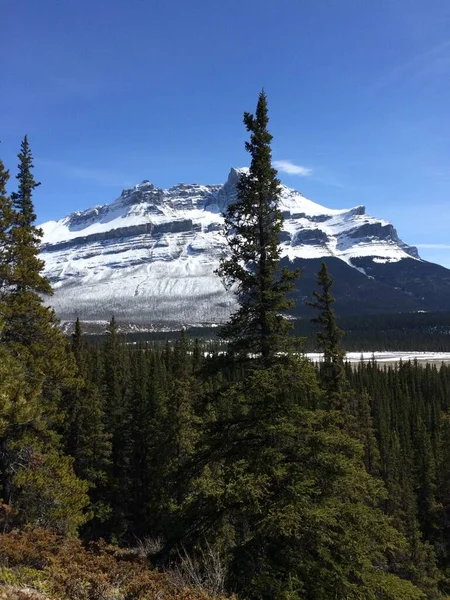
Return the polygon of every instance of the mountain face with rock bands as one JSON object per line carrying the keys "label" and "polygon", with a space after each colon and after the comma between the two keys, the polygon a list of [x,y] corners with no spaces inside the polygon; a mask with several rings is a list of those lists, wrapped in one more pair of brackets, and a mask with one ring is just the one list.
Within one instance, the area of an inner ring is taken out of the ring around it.
{"label": "mountain face with rock bands", "polygon": [[[224,322],[235,306],[234,292],[226,289],[216,273],[220,258],[228,253],[223,231],[223,212],[228,204],[236,199],[236,183],[243,169],[232,169],[224,185],[179,184],[169,189],[159,189],[147,180],[124,192],[111,204],[94,207],[42,225],[44,233],[41,258],[45,261],[45,273],[53,284],[55,294],[49,301],[63,320],[105,321],[114,315],[123,322],[139,325],[203,324]],[[335,279],[334,293],[337,299],[336,310],[342,314],[420,311],[448,309],[450,294],[450,269],[421,260],[416,248],[403,242],[391,223],[365,215],[364,206],[341,210],[328,209],[307,199],[297,191],[282,185],[280,206],[284,217],[284,226],[280,238],[282,263],[303,270],[295,291],[296,308],[293,314],[300,316],[310,312],[304,303],[315,287],[315,276],[324,259]]]}

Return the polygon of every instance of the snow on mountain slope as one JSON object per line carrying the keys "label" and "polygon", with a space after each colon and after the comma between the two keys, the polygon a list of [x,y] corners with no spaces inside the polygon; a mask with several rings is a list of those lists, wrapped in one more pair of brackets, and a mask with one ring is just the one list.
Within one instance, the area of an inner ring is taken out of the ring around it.
{"label": "snow on mountain slope", "polygon": [[[105,319],[112,314],[134,322],[215,322],[225,320],[234,304],[233,295],[226,291],[215,273],[221,256],[227,251],[222,231],[223,221],[222,212],[230,201],[236,198],[235,186],[241,169],[231,169],[227,182],[223,185],[179,184],[167,190],[157,188],[147,181],[123,192],[119,198],[110,204],[74,213],[58,221],[47,222],[41,226],[44,232],[42,257],[45,261],[45,271],[56,291],[51,303],[61,317],[71,319],[78,315],[85,320]],[[341,210],[328,209],[307,199],[295,190],[282,185],[281,206],[285,221],[280,240],[283,256],[290,260],[335,257],[364,273],[362,268],[352,264],[352,258],[371,257],[377,263],[396,262],[406,258],[420,260],[416,249],[403,243],[390,223],[366,215],[363,206]]]}

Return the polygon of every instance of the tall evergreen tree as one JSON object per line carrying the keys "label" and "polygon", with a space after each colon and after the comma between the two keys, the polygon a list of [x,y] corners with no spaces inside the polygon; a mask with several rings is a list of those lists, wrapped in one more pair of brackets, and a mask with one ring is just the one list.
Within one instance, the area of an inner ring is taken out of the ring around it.
{"label": "tall evergreen tree", "polygon": [[17,178],[18,182],[17,191],[12,194],[12,212],[11,225],[7,231],[6,240],[8,267],[3,296],[4,316],[4,323],[2,331],[2,341],[14,356],[19,356],[33,375],[38,378],[43,377],[44,404],[56,410],[62,386],[72,377],[75,371],[75,366],[71,356],[67,352],[67,341],[57,327],[58,323],[53,311],[42,304],[41,294],[52,294],[50,282],[43,273],[44,263],[39,257],[42,232],[35,224],[36,217],[33,206],[33,191],[40,184],[34,180],[32,155],[26,135],[18,155],[19,161]]}
{"label": "tall evergreen tree", "polygon": [[439,541],[437,554],[441,564],[445,569],[447,578],[450,571],[450,414],[446,411],[442,416],[441,422],[438,459],[438,482],[437,497],[441,504],[441,508],[439,512]]}
{"label": "tall evergreen tree", "polygon": [[[42,231],[36,227],[32,196],[37,185],[32,172],[32,156],[26,136],[19,154],[18,187],[9,200],[5,192],[7,176],[2,165],[0,169],[0,263],[1,293],[0,304],[1,316],[0,338],[2,350],[17,376],[17,396],[10,398],[13,408],[0,434],[0,473],[3,499],[19,511],[25,520],[40,519],[45,506],[52,508],[46,517],[56,528],[64,528],[55,521],[64,515],[63,520],[69,529],[77,526],[86,520],[81,513],[87,499],[85,485],[78,481],[74,475],[71,459],[63,456],[54,428],[61,417],[61,398],[64,390],[69,386],[75,371],[75,365],[67,350],[67,342],[58,328],[54,313],[42,304],[40,294],[51,294],[51,285],[42,272],[44,264],[38,257]],[[55,504],[50,499],[54,485],[66,486],[79,495],[77,505],[65,503],[60,496]],[[30,506],[30,498],[35,498],[36,506]]]}
{"label": "tall evergreen tree", "polygon": [[251,136],[245,147],[251,156],[251,164],[248,173],[242,173],[237,184],[237,200],[229,205],[225,214],[225,229],[231,254],[229,258],[222,261],[219,272],[228,286],[236,284],[240,307],[221,332],[221,337],[229,341],[229,350],[242,356],[253,354],[261,358],[263,364],[268,365],[277,353],[285,350],[292,342],[288,335],[291,324],[282,314],[294,305],[286,296],[292,290],[298,273],[283,269],[279,274],[280,245],[279,240],[283,219],[279,206],[280,186],[276,171],[271,164],[271,144],[272,137],[267,128],[269,120],[266,94],[260,92],[255,115],[245,112],[244,123]]}
{"label": "tall evergreen tree", "polygon": [[[148,353],[140,350],[132,353],[130,362],[131,378],[127,403],[130,415],[130,461],[128,467],[128,487],[127,491],[131,522],[133,533],[139,537],[146,536],[154,523],[155,509],[154,497],[161,487],[155,476],[155,463],[156,447],[162,442],[158,435],[161,429],[162,420],[160,415],[155,415],[155,402],[153,386],[155,373],[153,367],[149,362]],[[158,421],[155,425],[155,416]]]}
{"label": "tall evergreen tree", "polygon": [[[270,135],[267,130],[267,108],[265,95],[261,93],[255,116],[245,114],[245,122],[252,135],[247,147],[252,155],[252,166],[238,186],[238,200],[227,211],[227,227],[230,238],[231,258],[223,262],[220,273],[238,285],[239,308],[221,334],[231,341],[231,351],[250,358],[250,364],[259,366],[239,372],[239,365],[232,363],[220,373],[223,385],[213,386],[202,435],[195,447],[193,456],[183,465],[184,483],[180,493],[181,519],[164,551],[169,552],[173,544],[180,541],[194,552],[205,541],[218,545],[228,560],[228,584],[251,600],[286,600],[342,598],[359,600],[363,598],[416,599],[424,598],[419,589],[394,572],[389,560],[396,554],[400,564],[405,541],[378,506],[385,493],[382,484],[366,472],[362,447],[342,426],[342,412],[334,410],[313,410],[320,395],[315,369],[309,361],[290,352],[289,325],[281,313],[291,305],[286,295],[292,287],[294,275],[285,271],[278,277],[279,238],[281,215],[278,206],[278,183],[270,163]],[[338,354],[337,346],[331,346],[327,352]]]}
{"label": "tall evergreen tree", "polygon": [[83,337],[83,333],[79,317],[76,318],[74,333],[72,335],[72,349],[77,367],[79,373],[85,377],[87,373],[86,372],[86,367],[85,346]]}
{"label": "tall evergreen tree", "polygon": [[103,392],[105,403],[105,415],[106,431],[111,437],[111,464],[108,474],[108,494],[107,501],[111,508],[111,519],[108,526],[111,534],[117,538],[126,534],[129,508],[127,498],[123,491],[127,489],[128,483],[130,452],[130,414],[127,390],[129,386],[129,356],[125,350],[125,346],[119,332],[119,326],[113,315],[106,330],[107,338],[103,346]]}
{"label": "tall evergreen tree", "polygon": [[[12,224],[13,216],[13,209],[11,197],[7,194],[7,184],[10,177],[9,172],[5,167],[3,162],[0,159],[0,302],[10,281],[11,258],[10,253],[11,249],[9,232]],[[1,310],[4,315],[5,306],[3,306]]]}
{"label": "tall evergreen tree", "polygon": [[338,327],[333,307],[335,300],[331,294],[333,279],[329,273],[326,265],[323,261],[316,281],[321,290],[313,292],[314,299],[306,304],[319,310],[319,315],[311,320],[321,328],[317,334],[317,340],[319,347],[323,352],[323,362],[321,366],[321,377],[326,394],[329,408],[344,409],[347,401],[345,389],[346,377],[344,363],[344,353],[340,346],[340,341],[344,332]]}
{"label": "tall evergreen tree", "polygon": [[60,429],[64,449],[73,459],[73,465],[76,475],[89,483],[92,519],[86,528],[93,537],[98,527],[98,521],[104,520],[109,514],[109,507],[105,500],[106,496],[107,473],[110,466],[111,445],[110,438],[105,427],[105,419],[104,400],[95,384],[87,380],[87,360],[80,320],[77,319],[72,337],[72,349],[77,369],[77,373],[70,385],[64,392],[62,402],[64,413],[64,420]]}
{"label": "tall evergreen tree", "polygon": [[34,190],[41,184],[35,180],[32,170],[34,166],[30,146],[26,135],[21,145],[21,151],[18,155],[19,160],[17,177],[18,183],[18,190],[12,194],[14,213],[13,225],[11,229],[11,242],[14,250],[13,257],[13,264],[14,272],[12,282],[18,292],[28,291],[40,294],[52,295],[52,289],[48,280],[42,273],[44,263],[39,257],[40,250],[39,246],[44,232],[35,226],[36,217],[33,205],[32,197]]}
{"label": "tall evergreen tree", "polygon": [[[312,410],[303,407],[311,402],[307,395],[318,394],[313,366],[293,356],[291,363],[277,363],[268,369],[254,370],[242,381],[223,391],[224,401],[229,407],[228,414],[209,426],[191,466],[198,475],[193,481],[185,499],[181,538],[184,545],[194,551],[205,539],[219,546],[228,558],[228,584],[249,600],[345,598],[359,600],[367,598],[412,599],[426,597],[402,575],[407,569],[403,555],[407,550],[406,541],[378,507],[385,493],[381,482],[370,476],[364,468],[362,446],[347,434],[332,411]],[[190,476],[190,464],[185,468],[185,478]]]}

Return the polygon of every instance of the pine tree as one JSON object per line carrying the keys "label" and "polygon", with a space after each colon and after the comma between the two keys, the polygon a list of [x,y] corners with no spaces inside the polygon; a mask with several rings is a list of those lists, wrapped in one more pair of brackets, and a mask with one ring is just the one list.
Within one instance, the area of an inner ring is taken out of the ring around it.
{"label": "pine tree", "polygon": [[436,498],[436,466],[435,457],[432,450],[430,435],[425,426],[424,422],[419,417],[418,422],[418,430],[416,436],[416,454],[414,458],[415,471],[417,484],[416,494],[417,502],[417,514],[422,534],[425,540],[432,542],[436,539],[438,532],[438,504]]}
{"label": "pine tree", "polygon": [[352,424],[353,430],[352,432],[361,443],[364,449],[364,461],[367,472],[374,476],[379,476],[381,467],[380,462],[380,454],[372,418],[370,404],[370,399],[366,391],[353,391],[351,396],[352,400],[352,415],[354,419]]}
{"label": "pine tree", "polygon": [[70,385],[63,395],[64,421],[61,427],[62,440],[65,452],[73,458],[73,468],[78,477],[88,482],[90,487],[89,493],[92,517],[93,518],[87,527],[93,536],[99,521],[104,520],[109,514],[109,507],[105,501],[107,480],[107,473],[110,466],[111,445],[110,438],[105,429],[105,418],[104,401],[97,387],[87,380],[87,360],[80,320],[76,320],[75,331],[72,337],[72,349],[77,369],[77,373]]}
{"label": "pine tree", "polygon": [[130,450],[130,412],[127,403],[127,393],[130,372],[128,358],[123,341],[119,333],[119,327],[114,315],[110,321],[106,332],[107,338],[103,346],[103,375],[104,379],[102,392],[105,404],[105,417],[106,431],[109,435],[111,440],[111,463],[108,473],[108,493],[107,502],[111,507],[111,519],[107,526],[114,537],[119,537],[125,535],[128,525],[128,517],[129,507],[125,491],[128,485]]}
{"label": "pine tree", "polygon": [[40,251],[39,246],[43,234],[42,230],[35,226],[36,216],[34,212],[32,197],[33,191],[41,184],[34,179],[32,170],[34,165],[27,135],[21,143],[21,151],[18,156],[19,160],[17,179],[18,183],[18,190],[12,194],[14,213],[13,225],[11,229],[11,243],[13,247],[13,265],[14,269],[12,283],[18,292],[30,291],[39,294],[52,295],[52,288],[47,278],[42,275],[44,263],[38,256]]}
{"label": "pine tree", "polygon": [[12,356],[3,343],[0,347],[0,474],[1,496],[4,503],[10,504],[12,499],[14,489],[13,476],[20,462],[20,449],[13,447],[20,442],[24,431],[31,427],[36,426],[40,427],[43,419],[41,406],[42,394],[42,378],[38,379],[28,377],[26,370],[20,359]]}
{"label": "pine tree", "polygon": [[288,335],[291,325],[282,314],[294,305],[286,296],[292,290],[298,273],[283,269],[279,274],[280,245],[279,240],[283,219],[279,207],[280,185],[276,172],[271,163],[271,144],[272,137],[267,128],[269,122],[266,95],[260,92],[255,115],[245,112],[243,121],[251,135],[245,147],[251,156],[251,164],[248,173],[242,173],[237,184],[238,200],[228,206],[225,216],[225,229],[231,254],[229,258],[222,261],[219,272],[227,286],[237,284],[239,307],[221,333],[221,337],[229,341],[229,351],[242,356],[257,355],[265,366],[270,364],[278,353],[287,349],[293,343]]}
{"label": "pine tree", "polygon": [[127,494],[130,507],[130,516],[133,534],[139,537],[147,535],[153,523],[155,508],[154,498],[156,494],[155,484],[160,483],[154,475],[156,458],[156,448],[162,441],[159,436],[162,419],[155,424],[153,385],[154,371],[145,352],[140,350],[132,353],[130,366],[131,370],[131,376],[127,404],[130,414],[130,457]]}
{"label": "pine tree", "polygon": [[439,542],[437,552],[440,563],[445,569],[446,575],[448,576],[450,564],[450,416],[447,410],[442,416],[441,420],[438,459],[438,481],[437,496],[441,506],[439,512],[439,534],[438,538]]}
{"label": "pine tree", "polygon": [[[42,272],[44,264],[39,258],[39,245],[42,233],[34,224],[35,218],[32,197],[33,191],[38,185],[32,174],[32,156],[26,136],[19,154],[18,190],[8,199],[5,193],[6,174],[2,165],[0,177],[0,276],[2,285],[0,303],[1,314],[0,341],[6,364],[11,364],[11,372],[16,374],[17,380],[14,386],[9,386],[9,391],[18,394],[5,399],[4,410],[10,403],[13,408],[9,413],[0,434],[0,472],[3,500],[17,510],[25,520],[30,520],[35,509],[39,511],[49,504],[53,486],[62,490],[66,484],[77,494],[77,503],[71,505],[70,495],[59,496],[55,506],[47,515],[49,526],[64,527],[55,523],[59,515],[71,532],[86,519],[82,512],[87,500],[84,484],[74,476],[71,460],[63,456],[54,428],[61,418],[61,400],[64,390],[69,387],[75,372],[74,362],[68,352],[67,342],[58,328],[54,313],[42,304],[40,294],[51,294],[51,285]],[[35,498],[37,503],[34,507],[29,504],[30,498]]]}
{"label": "pine tree", "polygon": [[[12,201],[7,192],[7,184],[10,177],[9,172],[5,167],[3,162],[0,159],[0,302],[10,281],[11,258],[10,253],[11,249],[9,232],[12,224],[13,216],[13,210]],[[1,308],[2,315],[5,311],[4,304]]]}
{"label": "pine tree", "polygon": [[346,383],[346,377],[344,363],[344,353],[339,344],[344,332],[338,327],[333,307],[335,300],[331,294],[333,280],[328,271],[326,264],[322,263],[317,279],[318,286],[321,288],[320,292],[313,291],[314,300],[306,304],[320,311],[319,316],[311,320],[322,329],[317,333],[317,340],[319,347],[323,352],[323,362],[321,366],[321,374],[329,408],[345,409],[348,399],[345,391]]}
{"label": "pine tree", "polygon": [[107,338],[104,347],[104,380],[105,394],[107,401],[107,411],[108,427],[112,434],[116,427],[120,427],[120,418],[123,412],[123,395],[122,376],[124,367],[123,360],[122,344],[119,335],[119,328],[116,320],[113,315],[106,331]]}
{"label": "pine tree", "polygon": [[85,348],[81,323],[78,316],[75,323],[75,329],[72,335],[72,349],[77,367],[79,373],[84,377],[86,377],[87,373],[86,365]]}
{"label": "pine tree", "polygon": [[184,329],[180,338],[174,346],[171,363],[172,373],[172,384],[169,388],[168,409],[168,426],[170,433],[170,442],[174,461],[177,467],[182,464],[193,448],[196,436],[196,424],[195,407],[197,388],[192,372],[192,359],[191,346]]}
{"label": "pine tree", "polygon": [[196,411],[201,386],[199,381],[193,376],[193,367],[191,346],[184,329],[180,338],[174,345],[170,362],[171,371],[167,397],[167,421],[164,428],[169,440],[166,445],[167,471],[168,478],[174,482],[171,491],[171,505],[182,504],[182,495],[178,485],[178,478],[183,478],[184,465],[192,454],[199,436],[200,423]]}
{"label": "pine tree", "polygon": [[12,194],[12,213],[11,224],[6,233],[7,260],[8,262],[7,279],[4,283],[2,303],[4,307],[4,321],[2,333],[2,341],[13,355],[20,356],[34,376],[43,378],[45,400],[51,400],[55,408],[62,382],[70,379],[74,372],[74,364],[67,352],[67,343],[57,326],[57,320],[52,310],[42,304],[41,294],[50,295],[52,291],[50,283],[43,273],[44,264],[39,256],[42,231],[34,225],[36,217],[34,211],[32,197],[34,189],[39,185],[35,180],[32,171],[33,166],[31,152],[27,137],[24,137],[19,155],[18,178],[18,190]]}
{"label": "pine tree", "polygon": [[362,446],[347,434],[332,411],[305,409],[310,402],[310,395],[319,393],[313,366],[293,356],[290,362],[280,362],[267,369],[253,370],[242,380],[221,391],[224,396],[223,407],[228,406],[228,414],[211,423],[191,463],[186,465],[184,477],[195,476],[186,495],[183,509],[184,517],[180,530],[182,543],[194,552],[205,540],[218,546],[228,558],[228,586],[249,599],[353,598],[423,599],[424,595],[400,574],[406,567],[402,557],[407,548],[406,541],[380,509],[379,505],[385,494],[382,484],[365,472]]}
{"label": "pine tree", "polygon": [[[237,283],[239,308],[221,334],[230,341],[231,352],[252,359],[250,363],[259,367],[242,371],[240,364],[230,363],[222,370],[220,386],[212,386],[211,410],[207,410],[203,435],[196,445],[194,454],[183,467],[185,483],[181,496],[181,519],[164,551],[169,552],[174,543],[181,542],[194,552],[205,540],[218,546],[228,558],[228,584],[251,600],[269,599],[388,598],[395,599],[424,598],[419,589],[394,574],[388,559],[397,553],[399,564],[406,540],[393,527],[378,506],[385,493],[382,484],[367,473],[363,460],[363,447],[342,428],[342,410],[309,410],[318,404],[319,392],[315,369],[309,361],[290,352],[289,325],[281,313],[292,305],[286,295],[292,287],[295,274],[285,272],[277,276],[279,253],[278,241],[282,220],[278,205],[278,181],[270,163],[270,135],[267,130],[267,107],[265,95],[261,93],[255,117],[246,113],[244,120],[252,136],[247,148],[253,156],[250,171],[238,184],[238,200],[227,209],[226,220],[232,257],[222,263],[220,272],[230,283]],[[327,384],[334,395],[329,404],[335,409],[344,397],[339,367],[345,375],[329,292],[330,284],[324,272],[325,305],[331,325],[326,332],[332,340],[326,345],[327,361],[334,369]],[[317,293],[316,300],[322,309],[321,296]]]}
{"label": "pine tree", "polygon": [[52,445],[38,447],[33,440],[33,445],[29,460],[20,462],[14,478],[14,484],[16,491],[16,498],[13,506],[19,513],[19,525],[29,524],[42,528],[51,530],[65,535],[76,536],[79,528],[86,523],[90,516],[86,508],[89,501],[87,493],[88,489],[88,483],[77,478],[73,469],[73,458],[63,455]]}

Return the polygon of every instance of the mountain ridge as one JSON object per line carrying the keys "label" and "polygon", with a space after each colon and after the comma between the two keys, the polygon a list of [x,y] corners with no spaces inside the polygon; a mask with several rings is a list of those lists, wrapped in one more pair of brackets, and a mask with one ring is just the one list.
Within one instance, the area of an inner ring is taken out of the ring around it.
{"label": "mountain ridge", "polygon": [[[232,168],[224,185],[177,184],[168,189],[158,188],[147,180],[125,191],[113,202],[73,213],[57,221],[50,221],[41,225],[44,232],[41,257],[45,260],[45,272],[54,286],[55,294],[50,301],[61,318],[81,317],[87,320],[105,318],[112,313],[134,322],[223,322],[235,305],[233,293],[225,289],[215,272],[220,259],[227,251],[226,241],[222,234],[223,212],[228,204],[236,199],[236,184],[243,170]],[[419,280],[423,273],[440,272],[434,276],[441,280],[442,294],[450,292],[450,270],[421,260],[417,250],[400,239],[392,223],[367,215],[363,205],[345,209],[329,209],[306,198],[299,192],[282,184],[279,204],[285,220],[280,237],[281,256],[284,263],[303,267],[304,273],[319,260],[333,263],[342,276],[342,268],[336,260],[362,275],[365,280],[345,272],[344,279],[355,281],[355,298],[359,298],[358,288],[374,288],[364,280],[374,281],[392,306],[399,291],[395,278],[405,287],[402,273],[407,267]],[[410,310],[440,309],[440,300],[428,303],[416,281],[412,289],[404,289],[398,302]],[[305,289],[296,290],[297,305],[303,301]],[[303,308],[297,307],[297,315],[304,313]]]}

